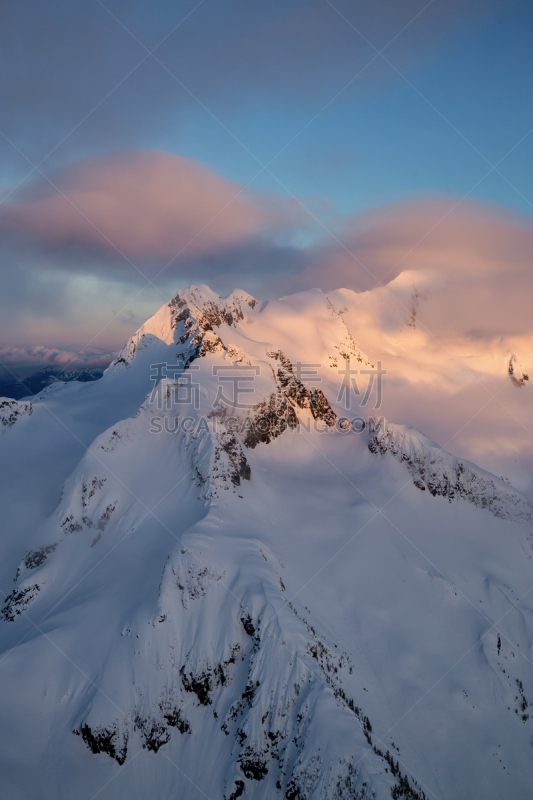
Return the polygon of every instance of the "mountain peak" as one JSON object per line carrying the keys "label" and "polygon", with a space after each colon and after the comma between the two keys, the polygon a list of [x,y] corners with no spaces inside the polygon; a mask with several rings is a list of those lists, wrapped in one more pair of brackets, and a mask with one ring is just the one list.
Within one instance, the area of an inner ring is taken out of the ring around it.
{"label": "mountain peak", "polygon": [[[191,325],[203,339],[204,334],[223,324],[234,326],[245,319],[246,314],[256,307],[257,301],[244,290],[235,290],[224,299],[206,285],[191,285],[186,289],[180,289],[174,297],[157,311],[155,315],[145,322],[131,338],[113,363],[113,367],[122,367],[130,365],[137,352],[158,341],[167,345],[184,343],[187,338],[191,339]],[[186,323],[187,334],[185,337],[181,323]],[[155,355],[153,346],[150,352]]]}
{"label": "mountain peak", "polygon": [[258,302],[246,291],[239,289],[233,290],[225,299],[205,284],[191,284],[185,289],[181,288],[171,300],[168,305],[172,307],[183,301],[195,305],[200,308],[207,304],[233,305],[236,302],[246,302],[252,307]]}

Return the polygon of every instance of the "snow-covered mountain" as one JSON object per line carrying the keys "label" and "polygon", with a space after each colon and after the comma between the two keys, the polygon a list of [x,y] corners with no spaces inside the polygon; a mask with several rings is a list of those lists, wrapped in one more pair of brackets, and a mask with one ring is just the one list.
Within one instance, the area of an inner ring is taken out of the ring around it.
{"label": "snow-covered mountain", "polygon": [[202,285],[181,291],[136,333],[98,382],[56,383],[30,401],[0,399],[2,533],[0,651],[0,795],[3,799],[146,798],[234,800],[239,797],[296,800],[527,798],[533,791],[533,676],[532,672],[533,512],[528,500],[504,480],[444,450],[416,430],[386,421],[375,407],[379,380],[366,395],[380,355],[360,346],[343,313],[349,292],[306,292],[265,304],[238,290],[224,300]]}

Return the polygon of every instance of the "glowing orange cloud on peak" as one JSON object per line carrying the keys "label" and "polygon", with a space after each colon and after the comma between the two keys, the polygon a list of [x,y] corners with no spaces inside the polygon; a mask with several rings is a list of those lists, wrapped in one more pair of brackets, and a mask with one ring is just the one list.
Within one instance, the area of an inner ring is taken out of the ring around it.
{"label": "glowing orange cloud on peak", "polygon": [[473,330],[483,337],[490,331],[502,335],[531,329],[530,299],[533,294],[533,225],[530,217],[501,211],[495,206],[452,198],[429,198],[405,201],[375,208],[340,220],[332,231],[334,236],[326,237],[311,252],[308,266],[301,272],[286,281],[282,291],[289,292],[316,286],[327,292],[342,286],[362,292],[386,285],[390,292],[397,292],[397,284],[391,283],[402,274],[410,273],[409,282],[429,291],[432,327],[461,331]]}
{"label": "glowing orange cloud on peak", "polygon": [[330,287],[343,285],[348,281],[350,286],[366,290],[380,283],[390,282],[402,272],[409,270],[435,270],[446,275],[476,272],[485,275],[510,270],[513,274],[530,272],[533,247],[533,225],[530,217],[501,211],[498,207],[451,197],[407,200],[371,209],[363,213],[345,217],[334,225],[331,238],[326,237],[316,251],[312,268],[318,277],[322,262],[322,286],[325,277]]}

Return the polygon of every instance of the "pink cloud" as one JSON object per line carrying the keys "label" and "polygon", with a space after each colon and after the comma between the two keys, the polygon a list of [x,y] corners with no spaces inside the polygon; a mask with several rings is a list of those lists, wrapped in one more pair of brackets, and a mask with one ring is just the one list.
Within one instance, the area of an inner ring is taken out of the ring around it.
{"label": "pink cloud", "polygon": [[531,298],[533,294],[533,226],[529,217],[504,213],[495,207],[451,198],[428,198],[396,203],[346,218],[333,229],[334,237],[327,238],[312,252],[310,266],[286,283],[282,290],[292,291],[316,286],[327,291],[341,286],[366,292],[379,285],[389,285],[392,293],[391,282],[402,273],[411,273],[410,282],[427,288],[432,300],[428,305],[432,329],[475,330],[482,335],[531,331]]}
{"label": "pink cloud", "polygon": [[72,370],[84,367],[88,369],[106,368],[115,356],[116,352],[84,351],[79,353],[40,345],[28,347],[21,347],[6,345],[0,348],[0,367],[8,370],[14,368],[26,369],[42,367],[64,367],[69,366]]}
{"label": "pink cloud", "polygon": [[78,162],[50,176],[56,188],[43,180],[27,189],[19,203],[4,204],[0,212],[0,229],[28,235],[41,246],[62,250],[98,248],[114,253],[118,250],[130,258],[170,260],[183,250],[188,256],[207,253],[261,231],[294,223],[298,217],[297,209],[282,199],[267,196],[257,197],[240,185],[217,175],[199,162],[165,152],[150,150],[136,150],[106,155]]}
{"label": "pink cloud", "polygon": [[486,274],[499,272],[505,263],[509,263],[514,271],[529,271],[533,241],[533,228],[530,218],[516,214],[512,215],[491,206],[452,198],[429,198],[404,201],[372,209],[364,213],[345,218],[332,229],[333,234],[316,253],[315,275],[318,274],[320,257],[327,259],[327,282],[339,286],[343,281],[359,282],[364,289],[371,288],[379,282],[389,282],[403,271],[434,269],[447,274],[460,273],[465,269]]}

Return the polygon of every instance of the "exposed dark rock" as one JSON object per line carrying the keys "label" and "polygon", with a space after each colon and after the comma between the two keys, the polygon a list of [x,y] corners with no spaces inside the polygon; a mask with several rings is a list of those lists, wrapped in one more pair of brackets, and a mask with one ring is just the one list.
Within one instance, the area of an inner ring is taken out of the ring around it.
{"label": "exposed dark rock", "polygon": [[227,800],[236,800],[243,795],[245,787],[244,781],[239,779],[234,782],[233,790],[232,793],[228,796]]}
{"label": "exposed dark rock", "polygon": [[144,739],[143,748],[153,752],[157,752],[161,746],[167,743],[171,737],[167,726],[160,721],[153,719],[144,720],[137,718],[135,722],[136,728],[140,730]]}
{"label": "exposed dark rock", "polygon": [[223,432],[219,437],[220,444],[223,450],[227,455],[232,466],[230,477],[232,483],[236,486],[240,485],[241,478],[245,480],[250,480],[251,476],[251,469],[243,452],[240,444],[234,435],[229,432]]}
{"label": "exposed dark rock", "polygon": [[523,388],[529,380],[529,374],[518,367],[516,356],[512,355],[508,363],[508,373],[512,383],[518,388]]}
{"label": "exposed dark rock", "polygon": [[161,703],[159,707],[158,712],[154,717],[143,718],[138,715],[135,718],[135,729],[139,730],[144,740],[143,744],[143,748],[155,752],[170,740],[171,736],[170,728],[176,728],[181,734],[191,733],[191,728],[189,722],[183,715],[180,708],[175,708],[169,703]]}
{"label": "exposed dark rock", "polygon": [[241,770],[246,778],[259,781],[265,778],[268,773],[268,767],[266,762],[259,753],[257,753],[251,748],[246,748],[239,757],[238,762]]}
{"label": "exposed dark rock", "polygon": [[22,614],[30,603],[40,591],[40,586],[36,584],[33,585],[15,589],[6,597],[4,605],[0,613],[0,617],[6,621],[14,621],[16,616]]}
{"label": "exposed dark rock", "polygon": [[171,311],[182,308],[186,305],[186,301],[180,297],[179,293],[167,304]]}
{"label": "exposed dark rock", "polygon": [[211,700],[209,694],[211,690],[211,676],[207,672],[199,675],[187,674],[184,671],[184,666],[180,671],[183,685],[186,691],[196,694],[196,695],[201,705],[211,705]]}
{"label": "exposed dark rock", "polygon": [[98,530],[103,531],[105,528],[110,518],[116,507],[116,504],[109,504],[101,515],[98,521],[97,526]]}
{"label": "exposed dark rock", "polygon": [[217,335],[210,331],[208,331],[203,335],[201,346],[198,353],[201,358],[209,354],[217,352],[224,352],[225,347],[221,339]]}
{"label": "exposed dark rock", "polygon": [[298,418],[290,402],[282,392],[272,393],[269,398],[256,406],[249,416],[250,423],[245,432],[243,440],[245,446],[253,449],[260,443],[267,444],[282,434],[287,428],[294,429],[298,427]]}
{"label": "exposed dark rock", "polygon": [[33,412],[33,407],[31,402],[19,402],[16,400],[12,400],[0,399],[0,430],[4,429],[11,428],[21,416],[31,416]]}
{"label": "exposed dark rock", "polygon": [[296,408],[309,409],[314,419],[324,421],[328,427],[334,426],[337,420],[337,416],[331,408],[322,390],[313,387],[308,388],[295,376],[292,363],[285,357],[281,351],[266,353],[271,358],[279,362],[279,366],[274,371],[274,376],[279,387],[277,392],[271,394],[269,398],[256,406],[249,416],[250,423],[244,437],[244,445],[253,449],[260,443],[268,443],[282,434],[285,430],[298,428],[299,424]]}
{"label": "exposed dark rock", "polygon": [[102,752],[107,754],[114,759],[121,765],[125,763],[127,752],[127,742],[128,738],[126,734],[122,737],[122,742],[119,741],[118,727],[114,725],[108,728],[102,727],[96,727],[92,729],[88,724],[82,724],[79,731],[72,731],[77,735],[81,734],[82,738],[93,753],[97,754]]}
{"label": "exposed dark rock", "polygon": [[24,564],[27,569],[34,569],[42,565],[50,554],[55,551],[57,544],[52,544],[54,545],[45,546],[33,551],[29,551],[25,557]]}
{"label": "exposed dark rock", "polygon": [[60,526],[64,531],[65,533],[69,533],[80,532],[83,528],[82,524],[75,520],[74,515],[70,514],[65,517],[60,524]]}
{"label": "exposed dark rock", "polygon": [[328,427],[333,427],[337,420],[337,415],[333,411],[321,389],[313,389],[310,393],[309,398],[310,407],[313,418],[323,420]]}
{"label": "exposed dark rock", "polygon": [[286,790],[285,796],[286,800],[305,800],[305,796],[301,794],[300,789],[295,780],[293,778],[289,783]]}
{"label": "exposed dark rock", "polygon": [[251,616],[247,614],[247,616],[241,618],[241,622],[245,631],[249,636],[253,637],[255,633],[255,628],[253,624]]}
{"label": "exposed dark rock", "polygon": [[393,800],[398,800],[401,798],[407,798],[410,800],[427,800],[425,793],[417,785],[415,781],[413,786],[411,785],[407,777],[400,774],[398,783],[393,786],[391,793]]}
{"label": "exposed dark rock", "polygon": [[249,682],[246,687],[242,695],[242,700],[246,702],[251,709],[253,701],[257,687],[251,682]]}
{"label": "exposed dark rock", "polygon": [[189,723],[183,716],[180,709],[174,709],[172,710],[167,710],[163,715],[167,725],[178,729],[180,733],[191,733],[191,728]]}

